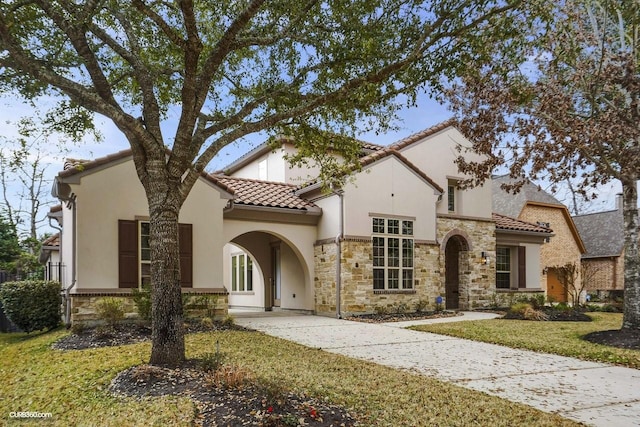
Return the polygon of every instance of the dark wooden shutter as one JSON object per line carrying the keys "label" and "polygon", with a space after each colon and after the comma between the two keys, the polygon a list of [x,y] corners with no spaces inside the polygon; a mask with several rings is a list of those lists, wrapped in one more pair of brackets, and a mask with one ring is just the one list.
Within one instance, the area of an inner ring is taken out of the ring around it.
{"label": "dark wooden shutter", "polygon": [[119,288],[138,288],[138,230],[136,221],[122,220],[118,220],[118,227],[119,273]]}
{"label": "dark wooden shutter", "polygon": [[192,287],[193,285],[192,275],[193,271],[193,263],[192,224],[179,224],[179,248],[180,258],[181,280],[181,287]]}
{"label": "dark wooden shutter", "polygon": [[526,247],[520,246],[518,249],[518,288],[526,288]]}

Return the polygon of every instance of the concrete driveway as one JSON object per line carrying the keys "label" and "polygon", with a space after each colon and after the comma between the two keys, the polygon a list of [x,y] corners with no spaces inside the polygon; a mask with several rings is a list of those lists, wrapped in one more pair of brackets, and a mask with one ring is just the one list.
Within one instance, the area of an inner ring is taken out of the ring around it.
{"label": "concrete driveway", "polygon": [[490,318],[495,315],[485,313],[465,312],[462,317],[394,323],[371,324],[317,316],[279,314],[266,316],[245,314],[236,318],[237,324],[307,346],[396,368],[405,369],[530,406],[590,425],[607,427],[622,426],[640,426],[640,370],[611,366],[603,363],[587,362],[572,358],[513,349],[501,346],[439,335],[408,330],[403,327],[417,324]]}

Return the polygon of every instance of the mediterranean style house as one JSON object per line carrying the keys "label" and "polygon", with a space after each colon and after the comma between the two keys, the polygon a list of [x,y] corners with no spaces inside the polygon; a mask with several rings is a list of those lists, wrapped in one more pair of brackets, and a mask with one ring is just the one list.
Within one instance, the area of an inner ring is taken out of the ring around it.
{"label": "mediterranean style house", "polygon": [[[220,172],[202,175],[184,203],[179,219],[182,286],[185,293],[218,295],[220,314],[231,308],[254,310],[295,310],[337,317],[380,310],[413,310],[417,304],[432,308],[441,302],[447,309],[471,309],[489,305],[497,293],[544,293],[541,277],[543,251],[553,233],[550,227],[492,211],[492,181],[472,189],[460,189],[457,184],[463,179],[454,162],[461,148],[470,147],[469,141],[447,121],[387,146],[361,143],[360,170],[354,171],[343,186],[326,191],[315,180],[318,168],[289,167],[286,154],[295,150],[295,141],[283,138],[276,149],[272,144],[260,145]],[[67,270],[62,283],[71,305],[71,321],[92,320],[94,301],[107,295],[130,299],[131,290],[149,283],[149,219],[143,187],[137,179],[131,152],[127,150],[91,161],[69,160],[56,178],[52,192],[61,200],[60,257]]]}
{"label": "mediterranean style house", "polygon": [[[553,229],[555,236],[541,248],[539,275],[540,286],[545,290],[548,300],[556,302],[567,302],[567,291],[558,279],[557,268],[569,264],[580,265],[581,259],[586,252],[586,248],[578,230],[566,206],[531,182],[527,183],[515,194],[503,190],[503,184],[514,184],[508,176],[499,176],[492,179],[493,196],[492,201],[494,212],[505,215]],[[581,277],[576,284],[579,289]]]}

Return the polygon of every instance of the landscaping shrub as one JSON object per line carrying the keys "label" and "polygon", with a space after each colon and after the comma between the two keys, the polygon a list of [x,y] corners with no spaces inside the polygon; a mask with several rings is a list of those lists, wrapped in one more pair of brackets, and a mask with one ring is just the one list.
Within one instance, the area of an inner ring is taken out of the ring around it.
{"label": "landscaping shrub", "polygon": [[152,313],[151,293],[150,286],[144,285],[141,290],[137,289],[132,289],[132,297],[138,313],[140,319],[147,321],[151,321]]}
{"label": "landscaping shrub", "polygon": [[44,329],[53,329],[61,323],[61,307],[60,282],[33,280],[35,281],[5,282],[0,287],[0,297],[6,316],[19,328],[27,333]]}
{"label": "landscaping shrub", "polygon": [[107,297],[99,300],[95,305],[97,314],[100,319],[105,321],[110,326],[114,326],[124,319],[125,312],[124,311],[122,299],[111,297]]}
{"label": "landscaping shrub", "polygon": [[523,302],[519,302],[519,303],[514,304],[510,307],[509,312],[509,313],[523,316],[525,311],[528,309],[532,309],[532,306],[528,303]]}
{"label": "landscaping shrub", "polygon": [[429,301],[426,299],[419,299],[415,304],[415,310],[417,313],[426,312],[429,305]]}

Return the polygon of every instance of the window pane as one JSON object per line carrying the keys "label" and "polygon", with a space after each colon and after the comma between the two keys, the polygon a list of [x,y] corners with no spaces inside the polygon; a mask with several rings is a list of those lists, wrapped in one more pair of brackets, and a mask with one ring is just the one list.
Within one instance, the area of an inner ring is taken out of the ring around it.
{"label": "window pane", "polygon": [[402,288],[405,289],[412,289],[413,287],[413,270],[403,270],[403,281]]}
{"label": "window pane", "polygon": [[380,237],[373,237],[373,267],[382,267],[385,265],[384,262],[385,255],[384,246],[384,238]]}
{"label": "window pane", "polygon": [[403,243],[402,266],[405,267],[413,267],[413,239],[403,239]]}
{"label": "window pane", "polygon": [[384,233],[384,219],[380,218],[373,218],[373,233]]}
{"label": "window pane", "polygon": [[447,194],[448,207],[448,211],[452,212],[455,211],[455,186],[451,184],[449,184],[447,188],[448,196]]}
{"label": "window pane", "polygon": [[237,291],[237,256],[233,256],[232,259],[232,266],[231,270],[232,278],[231,280],[232,284],[232,291]]}
{"label": "window pane", "polygon": [[239,268],[238,266],[239,273],[239,277],[238,282],[240,291],[244,291],[245,289],[245,255],[239,255]]}
{"label": "window pane", "polygon": [[143,235],[141,235],[141,242],[140,244],[142,249],[149,249],[150,247],[149,240],[149,236]]}
{"label": "window pane", "polygon": [[253,290],[252,281],[253,277],[252,276],[252,260],[248,255],[247,258],[247,278],[246,276],[247,282],[246,289],[247,291],[251,291]]}
{"label": "window pane", "polygon": [[140,225],[140,230],[141,235],[149,235],[150,233],[150,224],[147,222],[141,222]]}
{"label": "window pane", "polygon": [[506,272],[498,272],[496,275],[496,287],[500,289],[509,289],[510,287],[510,273]]}
{"label": "window pane", "polygon": [[389,269],[388,272],[388,289],[399,289],[399,269]]}
{"label": "window pane", "polygon": [[389,219],[387,221],[387,233],[390,234],[399,234],[399,220]]}
{"label": "window pane", "polygon": [[150,261],[150,249],[141,249],[141,260],[144,261]]}
{"label": "window pane", "polygon": [[384,269],[375,269],[374,267],[373,272],[373,288],[376,289],[384,289]]}
{"label": "window pane", "polygon": [[511,265],[510,256],[510,248],[504,247],[498,247],[496,250],[496,270],[500,272],[510,272],[511,268],[510,263]]}
{"label": "window pane", "polygon": [[387,239],[388,249],[388,261],[387,266],[392,267],[399,267],[399,256],[400,258],[399,241],[401,239],[393,238]]}
{"label": "window pane", "polygon": [[402,221],[402,234],[405,235],[413,235],[413,221]]}

